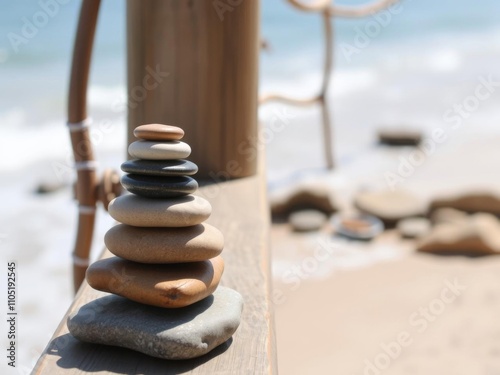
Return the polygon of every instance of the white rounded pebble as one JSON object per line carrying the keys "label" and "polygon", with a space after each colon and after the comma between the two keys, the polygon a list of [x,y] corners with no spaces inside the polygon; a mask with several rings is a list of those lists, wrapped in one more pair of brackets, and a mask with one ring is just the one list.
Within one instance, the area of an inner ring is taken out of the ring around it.
{"label": "white rounded pebble", "polygon": [[180,141],[159,142],[139,140],[134,142],[129,145],[128,150],[129,154],[134,158],[148,160],[170,160],[187,158],[191,153],[191,149],[189,145]]}

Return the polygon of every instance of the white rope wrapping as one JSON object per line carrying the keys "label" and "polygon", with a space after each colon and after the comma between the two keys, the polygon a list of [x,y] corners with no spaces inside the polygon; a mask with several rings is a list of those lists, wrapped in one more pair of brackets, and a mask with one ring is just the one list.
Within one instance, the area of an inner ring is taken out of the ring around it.
{"label": "white rope wrapping", "polygon": [[78,256],[75,254],[72,255],[73,260],[73,264],[76,266],[83,267],[88,267],[90,263],[90,262],[89,258],[82,258]]}
{"label": "white rope wrapping", "polygon": [[70,131],[71,132],[75,132],[82,131],[86,129],[91,125],[92,121],[91,117],[86,119],[80,122],[75,123],[67,122],[67,125]]}
{"label": "white rope wrapping", "polygon": [[85,161],[75,162],[74,166],[76,170],[95,170],[99,164],[97,161],[93,160],[88,160],[90,161]]}
{"label": "white rope wrapping", "polygon": [[96,211],[96,207],[94,206],[79,205],[78,208],[80,214],[86,214],[90,215],[91,214],[95,214]]}

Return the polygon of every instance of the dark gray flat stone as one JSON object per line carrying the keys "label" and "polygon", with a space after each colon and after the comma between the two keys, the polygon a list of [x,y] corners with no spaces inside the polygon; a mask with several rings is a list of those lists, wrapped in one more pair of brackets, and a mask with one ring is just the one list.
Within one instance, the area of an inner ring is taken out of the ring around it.
{"label": "dark gray flat stone", "polygon": [[121,181],[124,188],[130,192],[137,195],[148,198],[169,198],[183,196],[193,193],[198,189],[198,185],[197,181],[190,177],[186,176],[162,177],[156,176],[138,175],[130,174],[122,176]]}
{"label": "dark gray flat stone", "polygon": [[174,176],[193,175],[197,173],[198,169],[197,165],[190,161],[181,159],[175,160],[162,161],[144,160],[137,159],[124,162],[121,166],[122,171],[132,174],[137,174],[159,176]]}
{"label": "dark gray flat stone", "polygon": [[381,129],[378,133],[379,143],[391,146],[416,146],[420,144],[422,140],[423,136],[421,131],[403,128],[389,128],[387,129]]}
{"label": "dark gray flat stone", "polygon": [[168,309],[143,305],[118,296],[112,295],[100,298],[86,304],[68,318],[67,324],[70,332],[77,339],[87,342],[128,348],[155,357],[166,359],[187,359],[202,356],[226,341],[230,338],[239,326],[243,307],[243,299],[239,293],[229,288],[219,287],[214,294],[197,303],[184,308]]}

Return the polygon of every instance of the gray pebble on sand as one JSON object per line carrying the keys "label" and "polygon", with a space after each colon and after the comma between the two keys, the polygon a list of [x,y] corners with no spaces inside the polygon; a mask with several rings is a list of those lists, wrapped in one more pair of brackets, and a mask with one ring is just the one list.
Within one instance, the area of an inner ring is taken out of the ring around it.
{"label": "gray pebble on sand", "polygon": [[317,210],[302,210],[292,213],[289,217],[289,221],[294,231],[298,231],[302,232],[307,231],[315,231],[319,230],[323,226],[327,219],[327,216],[323,213]]}
{"label": "gray pebble on sand", "polygon": [[401,235],[405,238],[419,238],[424,236],[429,233],[431,228],[431,224],[429,220],[425,218],[407,218],[398,222],[397,228]]}

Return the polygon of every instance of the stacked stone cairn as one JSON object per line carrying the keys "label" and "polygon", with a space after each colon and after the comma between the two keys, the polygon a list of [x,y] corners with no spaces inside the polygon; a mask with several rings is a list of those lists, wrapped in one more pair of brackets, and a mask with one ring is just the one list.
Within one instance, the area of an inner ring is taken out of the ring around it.
{"label": "stacked stone cairn", "polygon": [[120,223],[109,230],[105,236],[106,247],[114,256],[94,262],[87,271],[86,278],[91,287],[111,294],[95,300],[83,306],[68,318],[68,327],[73,336],[87,342],[125,347],[156,357],[168,359],[187,359],[204,355],[230,338],[239,326],[243,303],[241,295],[232,289],[218,286],[225,265],[220,255],[224,246],[224,238],[219,230],[205,222],[212,212],[211,204],[200,196],[192,195],[199,185],[191,176],[197,172],[197,165],[185,159],[191,154],[190,146],[181,141],[185,131],[178,127],[156,124],[138,126],[133,133],[139,140],[129,145],[129,154],[136,159],[122,163],[121,169],[128,174],[122,177],[122,184],[131,194],[120,196],[109,204],[109,214]]}

